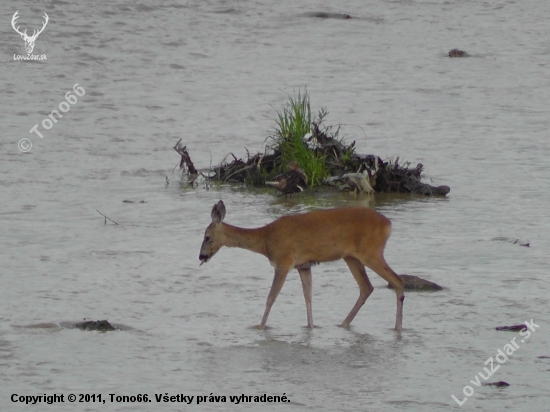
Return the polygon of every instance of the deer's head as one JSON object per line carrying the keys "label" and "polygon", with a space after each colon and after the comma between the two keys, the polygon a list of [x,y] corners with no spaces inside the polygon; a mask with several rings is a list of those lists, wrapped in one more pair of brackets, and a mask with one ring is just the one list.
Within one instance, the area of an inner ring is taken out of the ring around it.
{"label": "deer's head", "polygon": [[206,229],[202,245],[200,251],[199,258],[201,262],[200,265],[210,260],[224,244],[224,232],[222,222],[225,216],[226,211],[224,203],[220,200],[212,209],[211,216],[212,222]]}
{"label": "deer's head", "polygon": [[47,14],[44,15],[45,20],[41,29],[37,31],[33,29],[33,34],[30,36],[27,35],[27,29],[23,33],[19,29],[20,25],[16,27],[16,21],[18,17],[18,11],[16,11],[13,16],[11,23],[15,31],[20,34],[22,38],[25,42],[25,47],[28,54],[31,54],[34,48],[35,42],[39,34],[43,31],[46,26],[48,22],[49,18]]}

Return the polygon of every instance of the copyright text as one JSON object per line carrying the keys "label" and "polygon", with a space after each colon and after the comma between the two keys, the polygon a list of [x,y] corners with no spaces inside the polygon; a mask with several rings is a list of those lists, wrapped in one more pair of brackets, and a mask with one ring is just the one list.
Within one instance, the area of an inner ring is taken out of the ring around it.
{"label": "copyright text", "polygon": [[107,396],[100,394],[60,394],[23,395],[19,394],[11,394],[11,401],[15,403],[35,404],[42,403],[50,404],[70,402],[87,403],[140,403],[145,402],[168,403],[203,404],[201,403],[226,403],[228,402],[236,404],[245,403],[282,403],[291,402],[284,392],[282,395],[269,395],[265,393],[253,395],[219,395],[212,393],[208,395],[192,395],[161,393],[150,396],[148,394],[126,395],[108,394]]}

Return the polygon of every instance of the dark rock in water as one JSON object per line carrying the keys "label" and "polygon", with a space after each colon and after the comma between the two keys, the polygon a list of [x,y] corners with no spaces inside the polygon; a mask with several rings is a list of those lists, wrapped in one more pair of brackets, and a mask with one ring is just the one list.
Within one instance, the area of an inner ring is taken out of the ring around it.
{"label": "dark rock in water", "polygon": [[443,185],[437,187],[427,184],[418,182],[412,190],[411,188],[411,193],[424,195],[435,196],[446,196],[450,191],[450,187]]}
{"label": "dark rock in water", "polygon": [[468,55],[465,51],[457,49],[453,49],[448,52],[449,57],[468,57]]}
{"label": "dark rock in water", "polygon": [[493,386],[501,388],[502,387],[506,387],[510,386],[507,382],[501,381],[497,381],[499,382],[485,383],[481,384],[484,386]]}
{"label": "dark rock in water", "polygon": [[518,332],[524,329],[526,329],[526,325],[524,324],[520,324],[518,325],[506,326],[498,327],[494,328],[498,331],[507,331]]}
{"label": "dark rock in water", "polygon": [[540,356],[537,358],[542,359],[550,359],[550,356]]}
{"label": "dark rock in water", "polygon": [[[437,284],[430,281],[425,280],[417,276],[411,275],[399,275],[405,282],[405,290],[414,291],[439,291],[444,288]],[[388,288],[392,288],[390,284],[388,284]]]}
{"label": "dark rock in water", "polygon": [[311,12],[304,15],[307,17],[311,17],[327,19],[327,18],[340,19],[351,19],[352,17],[348,14],[337,13],[321,12]]}
{"label": "dark rock in water", "polygon": [[76,328],[87,331],[100,331],[104,332],[108,331],[112,331],[117,330],[106,320],[102,320],[98,321],[86,321],[75,324],[75,328]]}

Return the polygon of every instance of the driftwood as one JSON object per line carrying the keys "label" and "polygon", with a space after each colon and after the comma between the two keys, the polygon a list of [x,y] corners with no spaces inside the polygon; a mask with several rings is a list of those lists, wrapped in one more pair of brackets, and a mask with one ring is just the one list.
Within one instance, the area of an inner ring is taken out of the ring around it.
{"label": "driftwood", "polygon": [[530,247],[530,243],[528,242],[521,241],[521,240],[516,238],[500,237],[496,237],[491,239],[493,241],[498,241],[505,242],[524,247]]}
{"label": "driftwood", "polygon": [[180,139],[173,148],[181,157],[180,164],[179,162],[179,167],[182,171],[182,173],[187,173],[187,174],[192,182],[197,178],[199,174],[190,158],[189,154],[186,147],[181,144],[182,139]]}
{"label": "driftwood", "polygon": [[356,161],[359,166],[359,169],[363,168],[370,172],[374,177],[372,187],[375,192],[385,192],[392,193],[396,192],[426,195],[447,195],[451,189],[447,186],[441,186],[435,187],[425,183],[421,182],[421,174],[423,170],[423,165],[419,162],[414,168],[407,162],[403,165],[399,165],[399,156],[393,161],[383,162],[381,158],[373,155],[356,156]]}
{"label": "driftwood", "polygon": [[494,328],[498,331],[507,331],[518,332],[523,330],[526,329],[526,325],[524,324],[520,324],[518,325],[506,326],[498,327]]}
{"label": "driftwood", "polygon": [[511,385],[504,381],[497,381],[499,382],[494,382],[488,383],[486,382],[481,384],[484,386],[493,386],[498,388],[507,387]]}
{"label": "driftwood", "polygon": [[102,213],[98,210],[96,209],[97,212],[104,217],[104,222],[105,226],[107,224],[107,220],[111,221],[112,222],[116,225],[117,225],[119,224]]}

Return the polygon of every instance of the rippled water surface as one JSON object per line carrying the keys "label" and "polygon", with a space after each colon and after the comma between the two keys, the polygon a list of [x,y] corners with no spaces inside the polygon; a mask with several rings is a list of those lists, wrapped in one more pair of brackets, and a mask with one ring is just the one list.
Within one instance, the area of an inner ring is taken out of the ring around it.
{"label": "rippled water surface", "polygon": [[[219,410],[442,411],[460,408],[450,395],[462,400],[466,384],[474,391],[461,409],[487,411],[547,411],[550,398],[550,359],[550,325],[548,287],[550,211],[550,87],[550,4],[539,1],[389,1],[295,2],[213,1],[72,2],[54,1],[2,2],[0,148],[0,410]],[[341,124],[344,137],[357,142],[358,151],[425,165],[426,180],[452,187],[447,198],[396,196],[355,197],[315,193],[284,199],[270,192],[228,187],[182,187],[174,168],[179,158],[171,148],[181,137],[198,168],[218,163],[230,152],[240,157],[263,149],[275,112],[293,91],[306,85],[315,110],[327,106],[329,124]],[[254,228],[289,213],[347,205],[373,206],[393,221],[393,234],[386,248],[386,259],[396,272],[421,276],[445,286],[443,292],[406,294],[403,333],[394,332],[395,296],[375,274],[370,276],[376,289],[347,331],[337,327],[356,300],[358,288],[343,261],[313,267],[315,330],[305,330],[306,314],[299,277],[292,271],[270,315],[268,331],[257,330],[272,279],[272,268],[264,257],[240,249],[222,249],[211,262],[198,268],[198,253],[212,205],[221,198],[227,206],[227,223]],[[155,403],[154,394],[176,395],[287,395],[290,404]],[[51,20],[37,39],[34,53],[48,55],[43,62],[15,62],[12,55],[24,53],[24,43],[8,24],[17,9],[22,27],[39,28],[44,11]],[[107,404],[15,405],[11,395],[102,394]],[[519,347],[488,381],[508,381],[509,388],[479,387],[469,381],[515,336]],[[21,327],[46,322],[75,322],[84,319],[107,319],[125,330],[108,333],[86,332],[75,329]],[[77,82],[87,92],[47,131],[40,124]],[[523,343],[517,333],[495,331],[495,327],[533,319],[540,327]],[[153,403],[111,403],[109,395],[148,394]],[[352,20],[316,19],[305,14],[317,11],[351,14]],[[469,52],[470,58],[451,59],[445,54],[455,46]],[[22,137],[32,140],[32,150],[23,154],[16,145]],[[37,123],[44,138],[28,132]],[[118,223],[105,221],[97,210]]]}

